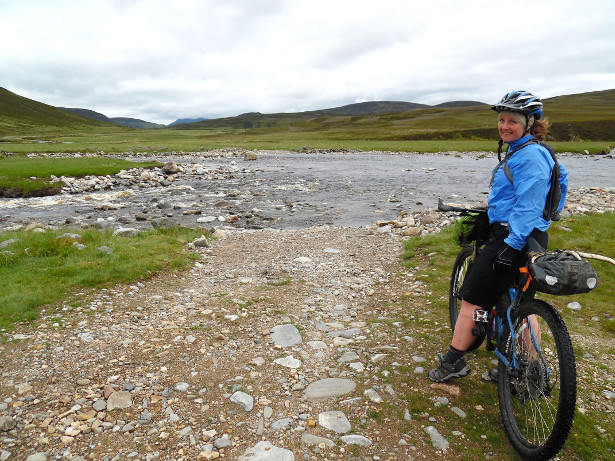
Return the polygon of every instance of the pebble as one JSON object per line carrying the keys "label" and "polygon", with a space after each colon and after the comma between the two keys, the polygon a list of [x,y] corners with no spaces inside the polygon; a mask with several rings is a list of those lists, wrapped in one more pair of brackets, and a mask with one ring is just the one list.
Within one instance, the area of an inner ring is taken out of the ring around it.
{"label": "pebble", "polygon": [[372,441],[366,437],[359,435],[358,435],[352,434],[354,435],[349,435],[341,436],[340,439],[345,443],[349,445],[358,445],[362,446],[367,447],[372,445]]}
{"label": "pebble", "polygon": [[300,368],[302,363],[300,360],[295,358],[292,355],[281,358],[275,359],[274,362],[275,363],[284,367],[294,369]]}
{"label": "pebble", "polygon": [[335,442],[329,439],[307,433],[303,433],[301,436],[301,440],[303,444],[310,445],[319,445],[323,444],[326,446],[332,447],[335,446]]}

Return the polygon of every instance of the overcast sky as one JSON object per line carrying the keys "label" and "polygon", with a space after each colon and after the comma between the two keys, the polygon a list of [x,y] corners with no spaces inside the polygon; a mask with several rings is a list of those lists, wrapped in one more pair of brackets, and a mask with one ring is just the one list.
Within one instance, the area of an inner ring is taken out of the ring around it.
{"label": "overcast sky", "polygon": [[254,111],[265,113],[313,110],[372,100],[390,100],[434,104],[455,100],[476,100],[492,104],[509,90],[526,89],[543,98],[567,94],[615,88],[615,0],[521,0],[500,2],[489,0],[168,0],[0,0],[0,86],[16,93],[54,106],[88,108],[112,117],[130,117],[167,124],[178,118],[196,117],[216,118]]}

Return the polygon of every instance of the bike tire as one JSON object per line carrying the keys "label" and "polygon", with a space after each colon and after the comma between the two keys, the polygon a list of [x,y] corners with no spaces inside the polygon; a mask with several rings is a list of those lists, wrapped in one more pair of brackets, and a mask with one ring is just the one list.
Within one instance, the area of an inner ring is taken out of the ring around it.
{"label": "bike tire", "polygon": [[[468,246],[461,249],[454,263],[451,278],[449,290],[449,312],[451,331],[454,331],[462,301],[459,298],[459,291],[467,274],[471,269],[473,263],[472,258],[474,250],[473,246]],[[466,351],[472,351],[478,349],[485,339],[485,335],[479,335],[474,337],[473,341]]]}
{"label": "bike tire", "polygon": [[[516,346],[520,366],[517,372],[511,372],[504,362],[500,360],[498,378],[498,395],[501,415],[507,437],[516,451],[525,459],[537,461],[551,459],[562,449],[571,429],[575,412],[577,387],[575,358],[570,336],[562,319],[553,306],[539,299],[523,302],[511,314],[512,323],[518,338]],[[510,329],[506,321],[504,326],[500,351],[509,361],[512,356],[512,346]],[[533,316],[540,328],[532,330],[540,341],[540,353],[531,343],[527,319]]]}

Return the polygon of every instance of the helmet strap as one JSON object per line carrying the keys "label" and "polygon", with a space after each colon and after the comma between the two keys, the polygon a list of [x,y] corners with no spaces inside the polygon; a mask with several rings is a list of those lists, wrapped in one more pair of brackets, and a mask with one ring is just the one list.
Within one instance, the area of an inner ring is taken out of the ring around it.
{"label": "helmet strap", "polygon": [[501,162],[501,156],[503,148],[503,143],[504,143],[502,139],[500,139],[498,143],[498,161]]}

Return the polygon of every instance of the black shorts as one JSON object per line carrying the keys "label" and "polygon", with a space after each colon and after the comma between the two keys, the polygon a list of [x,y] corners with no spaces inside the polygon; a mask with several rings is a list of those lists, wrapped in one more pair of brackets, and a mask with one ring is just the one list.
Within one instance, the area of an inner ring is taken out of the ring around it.
{"label": "black shorts", "polygon": [[[460,298],[470,303],[487,310],[491,309],[496,303],[502,292],[514,282],[519,273],[518,269],[527,262],[527,247],[516,256],[510,271],[505,274],[500,274],[494,271],[493,266],[499,248],[504,245],[504,241],[508,236],[509,232],[507,227],[499,224],[494,224],[487,242],[474,262],[460,289]],[[534,230],[531,235],[543,248],[547,249],[548,239],[548,234],[542,231]]]}

